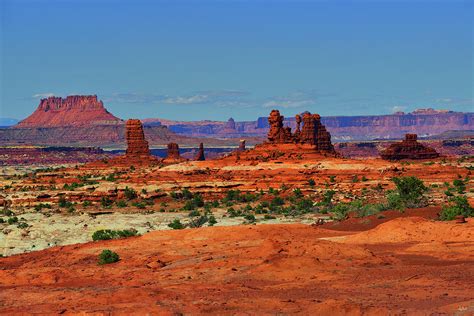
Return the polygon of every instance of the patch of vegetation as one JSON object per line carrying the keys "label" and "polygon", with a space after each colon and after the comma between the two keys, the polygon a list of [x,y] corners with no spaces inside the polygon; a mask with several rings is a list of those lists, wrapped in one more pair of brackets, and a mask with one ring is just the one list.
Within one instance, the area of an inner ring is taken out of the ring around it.
{"label": "patch of vegetation", "polygon": [[130,201],[131,200],[136,199],[138,195],[136,191],[132,188],[130,188],[127,186],[124,190],[124,195],[126,199]]}
{"label": "patch of vegetation", "polygon": [[35,211],[41,211],[43,208],[50,209],[53,207],[49,204],[45,203],[41,203],[34,206]]}
{"label": "patch of vegetation", "polygon": [[101,199],[101,206],[105,208],[110,208],[113,204],[113,202],[109,197],[103,196]]}
{"label": "patch of vegetation", "polygon": [[66,200],[65,196],[61,195],[59,198],[58,202],[58,206],[61,208],[69,208],[73,206],[73,203],[71,202]]}
{"label": "patch of vegetation", "polygon": [[107,249],[102,251],[98,258],[98,264],[101,265],[114,263],[119,261],[120,259],[119,255],[117,253]]}
{"label": "patch of vegetation", "polygon": [[174,221],[168,224],[168,228],[169,227],[176,230],[179,229],[184,229],[185,227],[180,221],[179,219],[175,219]]}
{"label": "patch of vegetation", "polygon": [[367,203],[363,200],[357,200],[347,203],[341,203],[337,204],[330,210],[332,214],[333,219],[338,220],[342,220],[347,218],[348,214],[354,212],[356,216],[360,218],[376,214],[387,209],[386,205],[380,204],[373,204]]}
{"label": "patch of vegetation", "polygon": [[123,200],[118,200],[116,203],[117,207],[122,208],[126,207],[128,206],[126,202]]}
{"label": "patch of vegetation", "polygon": [[117,230],[111,230],[108,229],[104,230],[99,230],[93,233],[92,237],[93,241],[103,240],[107,240],[124,238],[136,236],[138,235],[137,231],[135,229]]}
{"label": "patch of vegetation", "polygon": [[194,194],[193,197],[187,200],[183,208],[185,209],[183,210],[193,210],[197,208],[202,207],[205,205],[204,201],[201,195],[199,194]]}
{"label": "patch of vegetation", "polygon": [[199,211],[198,210],[194,210],[192,211],[187,215],[190,217],[196,217],[201,215]]}
{"label": "patch of vegetation", "polygon": [[247,203],[256,201],[259,198],[257,194],[247,193],[243,194],[240,190],[228,190],[225,197],[222,201],[225,205],[228,202],[234,202]]}
{"label": "patch of vegetation", "polygon": [[29,227],[29,225],[25,222],[22,222],[18,223],[17,227],[21,229],[24,229]]}
{"label": "patch of vegetation", "polygon": [[423,181],[413,176],[409,176],[407,177],[393,178],[392,181],[396,184],[396,189],[388,193],[386,197],[387,197],[388,205],[391,208],[402,210],[406,208],[416,208],[423,207],[427,205],[427,200],[424,195],[428,189],[424,184]]}
{"label": "patch of vegetation", "polygon": [[474,208],[470,206],[468,201],[465,196],[458,196],[450,198],[448,206],[443,207],[442,211],[440,215],[440,219],[445,221],[450,220],[454,220],[456,216],[474,217]]}
{"label": "patch of vegetation", "polygon": [[13,217],[9,217],[7,221],[8,224],[10,225],[14,224],[18,222],[18,217],[14,216]]}

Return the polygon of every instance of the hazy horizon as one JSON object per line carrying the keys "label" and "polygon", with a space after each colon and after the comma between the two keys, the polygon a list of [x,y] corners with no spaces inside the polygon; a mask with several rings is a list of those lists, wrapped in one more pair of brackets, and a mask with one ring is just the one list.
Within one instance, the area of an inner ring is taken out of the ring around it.
{"label": "hazy horizon", "polygon": [[276,107],[287,117],[306,110],[326,116],[348,115],[380,115],[401,111],[410,112],[419,108],[431,108],[473,112],[473,53],[472,2],[466,1],[337,1],[155,1],[20,1],[4,0],[1,4],[1,44],[0,118],[24,119],[36,109],[40,98],[52,95],[64,97],[73,94],[97,94],[109,111],[120,118],[160,118],[174,120],[226,120],[231,116],[237,121],[248,121],[267,114]]}

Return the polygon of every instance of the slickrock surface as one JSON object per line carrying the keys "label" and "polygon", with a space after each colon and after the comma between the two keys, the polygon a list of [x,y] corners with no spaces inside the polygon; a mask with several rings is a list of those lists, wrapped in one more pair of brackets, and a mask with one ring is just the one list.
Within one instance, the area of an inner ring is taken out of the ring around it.
{"label": "slickrock surface", "polygon": [[51,97],[41,100],[37,110],[27,118],[20,122],[15,126],[16,128],[51,127],[60,127],[104,125],[118,125],[123,124],[122,120],[109,113],[105,108],[102,101],[98,100],[96,95],[89,95],[85,96],[73,95],[65,98],[57,97]]}
{"label": "slickrock surface", "polygon": [[[65,314],[92,313],[96,315],[153,313],[163,315],[190,314],[196,315],[205,314],[233,315],[237,313],[259,314],[356,315],[458,313],[468,315],[474,313],[474,284],[473,245],[474,223],[471,218],[466,224],[432,222],[418,218],[405,218],[391,221],[365,232],[337,231],[303,225],[267,225],[189,229],[182,231],[153,232],[139,237],[66,246],[0,259],[0,313],[12,315],[18,313]],[[97,264],[97,256],[104,249],[111,249],[120,255],[120,262],[101,266]]]}
{"label": "slickrock surface", "polygon": [[414,159],[431,159],[439,157],[439,154],[432,148],[426,146],[418,142],[416,134],[406,134],[405,138],[402,142],[393,144],[383,151],[380,154],[383,159],[391,160]]}

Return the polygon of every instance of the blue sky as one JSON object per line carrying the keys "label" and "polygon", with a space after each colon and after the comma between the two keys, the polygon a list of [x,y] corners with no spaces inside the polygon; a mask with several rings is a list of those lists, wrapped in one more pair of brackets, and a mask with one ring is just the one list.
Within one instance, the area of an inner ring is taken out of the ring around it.
{"label": "blue sky", "polygon": [[352,115],[385,114],[398,110],[410,111],[422,107],[444,108],[462,111],[474,111],[473,94],[473,1],[223,1],[105,1],[44,1],[2,0],[0,5],[1,17],[1,46],[0,117],[24,118],[36,108],[40,97],[50,95],[97,94],[111,112],[122,118],[136,117],[140,118],[155,117],[183,120],[220,119],[252,120],[276,107],[288,116],[306,110],[324,115]]}

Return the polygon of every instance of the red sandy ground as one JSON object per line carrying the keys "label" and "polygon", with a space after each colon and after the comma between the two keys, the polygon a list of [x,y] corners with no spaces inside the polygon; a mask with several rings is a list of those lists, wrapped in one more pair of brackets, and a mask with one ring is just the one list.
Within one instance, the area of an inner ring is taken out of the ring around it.
{"label": "red sandy ground", "polygon": [[[29,313],[50,314],[146,314],[172,315],[187,314],[251,315],[282,314],[329,315],[347,314],[354,315],[419,314],[440,313],[474,315],[474,220],[470,219],[465,225],[452,222],[437,222],[421,217],[398,217],[364,231],[354,218],[345,229],[332,230],[329,224],[317,227],[302,225],[267,225],[189,229],[178,231],[156,231],[140,237],[59,247],[0,259],[0,313],[7,314]],[[117,263],[101,266],[97,265],[97,256],[104,248],[116,251],[122,259]]]}

